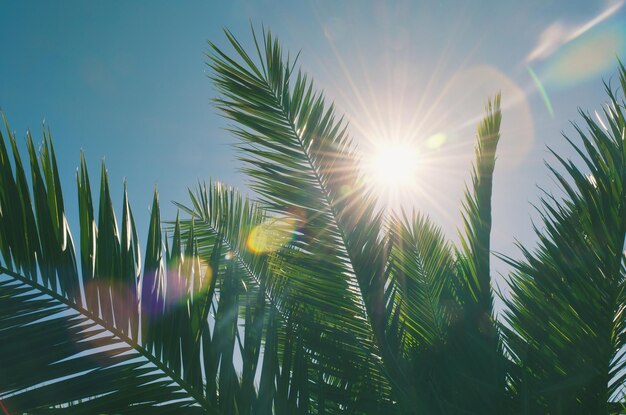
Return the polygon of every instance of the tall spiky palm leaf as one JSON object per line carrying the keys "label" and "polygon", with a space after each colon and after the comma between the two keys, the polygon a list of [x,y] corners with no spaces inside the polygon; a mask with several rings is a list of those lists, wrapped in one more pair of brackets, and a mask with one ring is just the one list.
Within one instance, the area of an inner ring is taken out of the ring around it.
{"label": "tall spiky palm leaf", "polygon": [[[198,258],[207,260],[212,256],[216,245],[220,245],[235,268],[239,270],[240,283],[245,286],[249,301],[253,298],[250,294],[254,293],[255,307],[243,307],[233,315],[252,329],[244,331],[243,339],[241,383],[241,390],[256,398],[238,405],[240,413],[299,413],[309,413],[312,400],[308,398],[316,393],[316,384],[311,382],[303,344],[298,340],[290,307],[282,301],[289,297],[283,293],[274,281],[272,256],[250,250],[250,235],[275,220],[255,203],[243,198],[231,188],[217,183],[199,185],[195,192],[189,191],[190,207],[177,203],[182,210],[190,215],[190,219],[180,220],[181,234],[195,239],[198,245]],[[258,378],[258,395],[254,385],[258,363],[262,370]],[[279,240],[292,235],[278,235]],[[262,361],[258,361],[262,349]],[[218,389],[213,385],[213,394]],[[274,232],[282,232],[278,227]]]}
{"label": "tall spiky palm leaf", "polygon": [[506,369],[494,316],[489,259],[490,251],[492,179],[501,118],[499,94],[492,102],[488,102],[485,117],[479,125],[477,133],[476,158],[471,187],[466,190],[464,223],[460,248],[454,248],[445,239],[439,229],[423,216],[408,218],[392,217],[390,229],[393,246],[390,261],[390,295],[395,303],[393,317],[389,322],[389,342],[394,344],[403,366],[411,368],[411,381],[418,385],[417,408],[426,413],[502,413],[507,395],[505,385]]}
{"label": "tall spiky palm leaf", "polygon": [[[201,390],[195,390],[198,378],[191,377],[192,370],[170,367],[140,343],[137,279],[140,273],[139,250],[134,222],[125,191],[122,235],[118,231],[111,203],[106,173],[103,168],[98,226],[94,217],[86,165],[83,158],[78,176],[81,234],[80,272],[72,238],[65,215],[64,204],[54,152],[49,133],[44,131],[44,143],[39,157],[29,134],[27,141],[32,187],[30,191],[16,141],[7,126],[7,132],[13,158],[12,165],[4,137],[0,134],[0,224],[2,288],[3,294],[0,298],[2,342],[0,346],[1,400],[12,413],[45,411],[60,407],[68,411],[137,412],[161,403],[155,410],[163,412],[176,408],[184,412],[198,412],[203,406],[210,411],[211,405],[199,398]],[[148,244],[147,260],[158,264],[162,250],[160,245]],[[158,205],[155,198],[151,220],[158,222]],[[153,346],[168,349],[162,338]]]}
{"label": "tall spiky palm leaf", "polygon": [[456,254],[456,277],[452,287],[457,299],[459,311],[455,313],[450,342],[449,354],[457,368],[457,379],[463,379],[456,385],[457,405],[467,402],[465,409],[474,413],[495,414],[504,412],[507,396],[505,392],[506,362],[502,351],[500,335],[497,326],[493,309],[493,290],[491,286],[490,243],[492,222],[491,207],[492,189],[497,147],[500,137],[501,112],[500,107],[500,94],[492,102],[488,102],[486,109],[487,115],[479,124],[477,134],[476,159],[472,174],[472,187],[466,190],[464,206],[464,231],[461,235],[461,242]]}

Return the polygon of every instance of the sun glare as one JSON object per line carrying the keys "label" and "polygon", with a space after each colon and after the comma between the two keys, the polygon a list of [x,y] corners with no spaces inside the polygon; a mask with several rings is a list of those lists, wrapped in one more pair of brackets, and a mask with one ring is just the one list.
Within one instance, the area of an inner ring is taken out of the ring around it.
{"label": "sun glare", "polygon": [[406,143],[392,143],[381,147],[373,154],[369,163],[369,173],[371,182],[376,188],[380,196],[394,196],[406,190],[415,184],[418,178],[419,156],[418,150],[416,147]]}

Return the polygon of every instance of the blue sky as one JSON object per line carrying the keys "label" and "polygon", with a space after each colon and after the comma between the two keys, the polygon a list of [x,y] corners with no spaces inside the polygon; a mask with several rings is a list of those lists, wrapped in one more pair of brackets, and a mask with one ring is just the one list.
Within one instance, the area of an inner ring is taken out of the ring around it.
{"label": "blue sky", "polygon": [[577,107],[593,112],[605,102],[602,79],[615,81],[616,56],[626,59],[626,9],[620,1],[387,1],[184,1],[0,1],[0,39],[4,47],[0,70],[0,105],[21,142],[28,127],[40,141],[42,121],[52,130],[70,215],[76,211],[74,176],[82,148],[90,165],[93,183],[97,181],[100,160],[106,159],[116,203],[121,204],[122,181],[125,176],[140,231],[146,230],[152,190],[158,185],[165,218],[176,214],[169,200],[186,201],[186,189],[201,180],[218,179],[246,191],[246,178],[239,172],[226,122],[209,102],[217,95],[209,80],[206,63],[207,40],[226,46],[222,28],[228,28],[249,48],[250,25],[270,27],[292,54],[301,51],[300,63],[351,122],[352,133],[365,154],[382,141],[398,138],[424,143],[437,133],[446,140],[424,153],[422,174],[417,185],[405,194],[403,204],[428,212],[453,239],[460,220],[459,207],[473,156],[474,130],[487,96],[503,91],[503,132],[495,179],[493,249],[514,255],[514,237],[528,243],[534,240],[530,227],[539,186],[551,190],[554,185],[543,164],[547,144],[566,156],[571,154],[560,134],[574,134],[568,120],[578,120]]}

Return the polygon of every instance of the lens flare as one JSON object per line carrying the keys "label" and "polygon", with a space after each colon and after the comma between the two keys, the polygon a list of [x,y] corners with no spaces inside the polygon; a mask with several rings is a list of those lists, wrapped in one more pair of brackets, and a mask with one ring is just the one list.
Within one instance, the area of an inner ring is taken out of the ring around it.
{"label": "lens flare", "polygon": [[282,218],[272,218],[257,226],[251,231],[247,239],[247,246],[250,251],[256,254],[265,254],[275,252],[288,243],[294,238],[298,225],[298,219],[294,217],[284,217]]}
{"label": "lens flare", "polygon": [[539,78],[529,65],[527,69],[541,96],[551,117],[554,117],[554,113],[552,105],[548,95],[544,87]]}
{"label": "lens flare", "polygon": [[432,150],[440,148],[446,141],[447,139],[446,135],[442,133],[438,133],[436,134],[431,136],[426,140],[425,144],[427,148]]}
{"label": "lens flare", "polygon": [[340,189],[340,194],[341,192],[342,196],[348,196],[352,191],[352,190],[351,186],[347,185],[342,185]]}
{"label": "lens flare", "polygon": [[192,295],[207,288],[212,277],[212,270],[208,263],[198,256],[184,256],[167,269],[165,293],[165,300],[166,304],[172,304],[183,303],[189,299]]}
{"label": "lens flare", "polygon": [[610,25],[601,27],[589,33],[584,35],[563,47],[559,52],[550,59],[544,72],[543,80],[551,85],[558,87],[567,87],[590,79],[594,79],[604,72],[613,68],[616,62],[616,56],[623,55],[626,50],[626,31],[621,25]]}
{"label": "lens flare", "polygon": [[449,103],[444,111],[449,124],[447,148],[447,159],[439,162],[444,163],[455,163],[449,167],[459,171],[461,178],[466,174],[465,167],[458,169],[459,161],[469,162],[472,158],[476,125],[484,116],[483,109],[486,98],[491,97],[500,90],[502,96],[502,107],[503,119],[501,129],[501,136],[507,138],[500,141],[498,148],[499,169],[511,171],[520,166],[532,149],[534,140],[534,122],[526,94],[522,88],[512,79],[495,67],[486,65],[477,65],[456,73],[447,84],[442,94],[441,101]]}

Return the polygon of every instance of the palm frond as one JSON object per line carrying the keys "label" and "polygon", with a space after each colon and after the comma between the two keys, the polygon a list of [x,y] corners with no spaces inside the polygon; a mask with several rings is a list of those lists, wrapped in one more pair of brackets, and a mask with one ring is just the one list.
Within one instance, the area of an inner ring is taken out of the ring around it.
{"label": "palm frond", "polygon": [[387,301],[393,305],[388,322],[388,342],[394,345],[398,357],[410,371],[418,398],[413,405],[428,413],[497,413],[501,412],[505,390],[505,373],[504,360],[492,312],[492,298],[489,262],[490,248],[492,179],[501,118],[499,94],[492,102],[488,102],[486,114],[478,127],[475,163],[472,180],[472,190],[466,190],[464,223],[465,231],[461,238],[461,248],[454,251],[438,229],[426,218],[420,215],[410,218],[391,217],[390,230],[392,246],[389,267],[391,278],[386,290]]}
{"label": "palm frond", "polygon": [[[332,105],[327,107],[323,96],[313,90],[313,86],[305,74],[295,72],[289,58],[285,59],[277,40],[268,32],[264,34],[262,47],[257,43],[259,64],[255,63],[229,31],[227,37],[241,64],[214,45],[210,64],[214,72],[213,80],[223,96],[215,102],[225,115],[240,125],[231,129],[240,139],[238,146],[242,159],[246,164],[244,171],[252,178],[252,186],[260,195],[263,203],[270,211],[297,220],[300,231],[290,250],[280,253],[284,258],[274,270],[289,288],[291,301],[315,321],[318,340],[305,346],[313,351],[327,339],[337,347],[336,356],[350,350],[353,368],[362,372],[342,375],[352,379],[349,385],[366,385],[374,379],[385,379],[376,373],[379,364],[385,372],[397,374],[401,370],[390,360],[371,359],[388,353],[384,338],[386,311],[384,301],[386,249],[380,237],[381,215],[376,211],[374,196],[364,187],[355,150],[342,121],[337,121]],[[406,394],[402,387],[408,383],[397,381],[397,393]],[[375,387],[386,388],[384,383]]]}
{"label": "palm frond", "polygon": [[[534,252],[520,246],[523,260],[508,259],[515,269],[511,277],[511,298],[507,301],[506,324],[506,343],[520,368],[519,374],[512,380],[519,401],[520,413],[608,413],[611,400],[619,399],[623,388],[626,361],[624,355],[626,256],[623,249],[626,238],[626,158],[624,105],[607,86],[610,101],[603,113],[608,125],[606,129],[581,110],[587,131],[575,125],[582,145],[578,146],[567,139],[583,161],[582,167],[553,153],[564,172],[548,166],[563,191],[562,199],[546,193],[541,203],[542,227],[535,230],[540,241]],[[626,90],[626,69],[620,65],[620,79],[622,91]]]}
{"label": "palm frond", "polygon": [[466,289],[471,296],[472,302],[476,303],[481,312],[486,314],[491,318],[493,303],[493,297],[491,289],[490,260],[490,242],[492,221],[491,214],[491,202],[493,182],[493,176],[496,158],[496,151],[500,136],[501,113],[500,108],[500,97],[498,93],[492,102],[488,101],[486,108],[487,113],[478,126],[476,149],[475,147],[476,159],[472,174],[472,188],[466,190],[464,207],[465,213],[463,219],[465,231],[461,236],[460,265],[466,284]]}
{"label": "palm frond", "polygon": [[[215,314],[214,333],[207,333],[205,346],[211,350],[213,364],[209,364],[207,376],[210,394],[222,396],[226,394],[220,391],[237,389],[237,395],[225,399],[236,400],[239,413],[254,413],[260,406],[270,413],[275,397],[275,391],[264,391],[265,395],[262,400],[257,394],[254,383],[259,368],[262,340],[265,339],[265,356],[260,372],[263,379],[268,376],[273,379],[279,371],[279,363],[270,359],[272,352],[266,347],[273,337],[274,323],[268,321],[268,299],[266,291],[268,265],[265,256],[252,255],[246,248],[248,234],[258,225],[264,222],[265,213],[255,205],[220,183],[199,186],[196,193],[189,191],[191,207],[177,203],[181,210],[189,214],[191,219],[177,220],[174,233],[195,241],[198,260],[215,263],[215,269],[224,268],[224,279],[215,278],[211,281],[209,300],[200,312],[199,321],[205,321],[212,307]],[[219,360],[232,361],[232,352],[238,343],[241,356],[241,379],[234,377],[235,367],[222,366],[222,370],[229,367],[228,371],[219,375],[220,383],[215,382]],[[215,305],[210,300],[216,290],[218,300]],[[218,245],[223,258],[214,257]],[[243,331],[243,342],[239,337],[239,330]],[[226,387],[229,381],[232,387]],[[278,317],[272,314],[273,320]]]}
{"label": "palm frond", "polygon": [[51,290],[32,286],[32,281],[0,267],[7,278],[0,280],[0,302],[3,312],[0,318],[0,334],[3,340],[0,346],[0,373],[1,381],[0,400],[10,413],[39,413],[59,411],[66,413],[154,413],[206,413],[168,371],[163,371],[160,362],[147,357],[139,345],[119,332],[116,334],[107,329],[108,323],[83,310],[78,310],[73,302]]}
{"label": "palm frond", "polygon": [[401,332],[407,338],[402,341],[408,343],[402,352],[423,346],[428,347],[440,344],[445,341],[450,324],[449,315],[444,304],[450,300],[454,259],[451,247],[445,240],[441,230],[432,223],[429,218],[418,214],[410,219],[405,216],[403,218],[391,217],[391,228],[393,244],[390,261],[391,270],[399,295],[398,312],[405,328]]}

